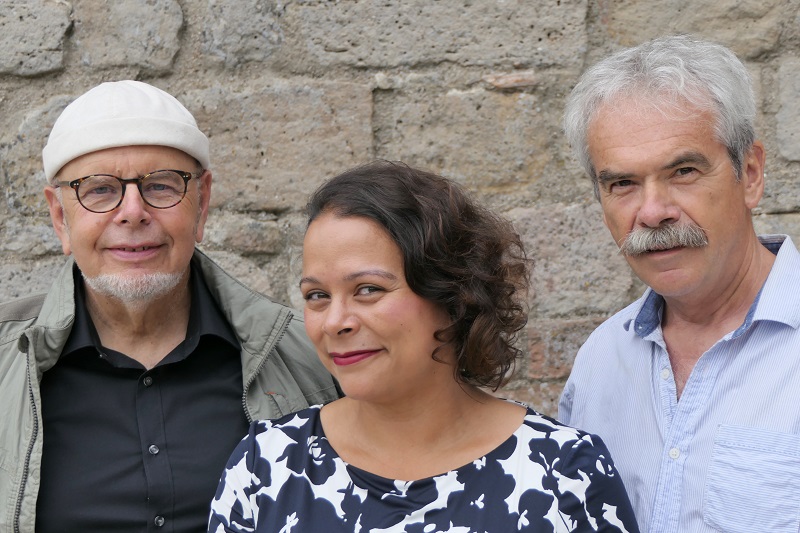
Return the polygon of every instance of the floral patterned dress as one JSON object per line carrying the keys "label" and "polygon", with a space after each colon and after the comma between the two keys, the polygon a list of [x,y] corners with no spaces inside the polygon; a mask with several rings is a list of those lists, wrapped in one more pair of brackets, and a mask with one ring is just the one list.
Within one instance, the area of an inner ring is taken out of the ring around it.
{"label": "floral patterned dress", "polygon": [[484,456],[457,469],[425,479],[405,481],[384,478],[345,463],[325,438],[320,419],[320,405],[275,420],[252,423],[249,433],[232,454],[212,503],[209,532],[329,533],[382,532],[434,533],[439,532],[638,532],[627,494],[605,446],[597,437],[563,425],[529,409],[521,426],[501,445]]}

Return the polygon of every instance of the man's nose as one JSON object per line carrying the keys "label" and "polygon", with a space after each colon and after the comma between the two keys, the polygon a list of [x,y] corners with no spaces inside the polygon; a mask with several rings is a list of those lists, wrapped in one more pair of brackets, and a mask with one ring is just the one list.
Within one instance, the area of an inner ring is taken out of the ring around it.
{"label": "man's nose", "polygon": [[123,197],[120,205],[117,209],[115,218],[118,222],[137,223],[147,222],[151,218],[146,204],[139,190],[137,183],[133,182],[123,183]]}
{"label": "man's nose", "polygon": [[680,219],[681,211],[674,199],[671,191],[669,185],[659,181],[660,182],[648,182],[642,185],[641,190],[641,201],[637,215],[637,221],[639,225],[646,227],[657,227],[667,224],[675,223]]}

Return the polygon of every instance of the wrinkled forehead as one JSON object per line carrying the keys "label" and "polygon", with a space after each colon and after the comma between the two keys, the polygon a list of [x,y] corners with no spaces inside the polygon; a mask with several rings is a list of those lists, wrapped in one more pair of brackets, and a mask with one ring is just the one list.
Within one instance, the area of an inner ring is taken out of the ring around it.
{"label": "wrinkled forehead", "polygon": [[[670,124],[678,124],[699,131],[708,131],[716,141],[721,143],[717,129],[718,121],[717,111],[712,103],[700,101],[700,103],[668,94],[633,93],[635,94],[621,94],[607,100],[596,108],[587,125],[587,147],[591,165],[596,172],[596,161],[592,161],[599,139],[606,137],[610,129],[634,141],[639,131]],[[627,126],[620,131],[620,124]]]}

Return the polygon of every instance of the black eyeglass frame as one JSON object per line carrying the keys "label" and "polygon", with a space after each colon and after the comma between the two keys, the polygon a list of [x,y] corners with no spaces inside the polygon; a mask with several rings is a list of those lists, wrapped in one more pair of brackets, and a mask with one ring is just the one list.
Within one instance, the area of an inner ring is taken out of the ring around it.
{"label": "black eyeglass frame", "polygon": [[[177,205],[185,198],[188,188],[188,184],[189,180],[200,177],[205,173],[205,169],[201,169],[196,175],[190,172],[172,169],[158,169],[138,177],[125,179],[109,174],[94,174],[73,180],[69,181],[56,181],[54,185],[63,186],[67,186],[75,190],[76,197],[80,205],[88,211],[95,213],[106,213],[114,210],[120,206],[123,200],[129,183],[135,183],[142,199],[148,206],[158,209],[168,209]],[[79,193],[79,186],[87,179],[100,176],[118,179],[122,187],[119,201],[111,208],[100,211],[88,208],[81,200]],[[172,172],[177,174],[184,180],[184,189],[180,198],[175,203],[168,206],[156,206],[152,204],[146,199],[142,189],[142,184],[145,179],[159,172]]]}

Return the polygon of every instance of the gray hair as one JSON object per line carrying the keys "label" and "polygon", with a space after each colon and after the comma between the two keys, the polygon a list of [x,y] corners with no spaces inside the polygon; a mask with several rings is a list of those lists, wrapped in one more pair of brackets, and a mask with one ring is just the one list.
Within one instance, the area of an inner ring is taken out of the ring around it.
{"label": "gray hair", "polygon": [[754,121],[756,109],[751,77],[741,61],[725,46],[683,35],[655,39],[617,53],[595,64],[583,74],[568,98],[564,119],[564,129],[574,154],[593,182],[595,196],[599,198],[599,186],[595,169],[589,157],[588,130],[599,109],[605,104],[619,97],[634,97],[653,104],[661,110],[689,105],[713,112],[716,119],[715,134],[727,150],[739,180],[745,155],[755,141]]}

